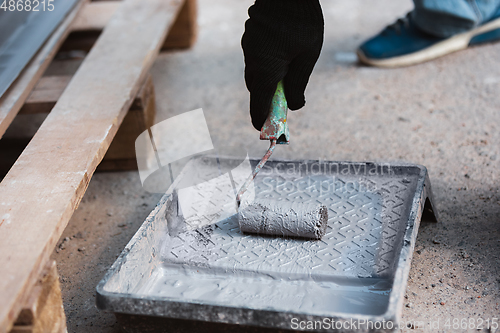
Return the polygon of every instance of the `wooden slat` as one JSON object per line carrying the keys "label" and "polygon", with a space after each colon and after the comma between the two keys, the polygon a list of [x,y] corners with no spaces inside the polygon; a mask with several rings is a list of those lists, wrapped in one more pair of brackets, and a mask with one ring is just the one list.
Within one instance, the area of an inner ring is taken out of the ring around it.
{"label": "wooden slat", "polygon": [[55,261],[51,260],[45,266],[37,282],[30,292],[29,297],[24,305],[20,314],[15,323],[14,327],[9,333],[21,333],[66,332],[66,317],[64,311],[61,294],[61,290]]}
{"label": "wooden slat", "polygon": [[168,30],[182,4],[181,0],[124,0],[95,45],[84,61],[54,108],[0,185],[0,333],[8,331],[18,314],[30,288],[33,284],[80,201],[97,166],[101,160],[154,61]]}
{"label": "wooden slat", "polygon": [[[197,0],[186,0],[168,35],[161,49],[182,49],[191,47],[195,42],[197,35]],[[104,29],[109,19],[120,5],[120,1],[111,1],[90,2],[84,7],[80,14],[75,20],[72,27],[72,31],[84,32],[85,31],[96,31]],[[85,39],[79,42],[76,40],[74,45],[80,44],[83,49],[87,49],[86,44],[89,44]]]}
{"label": "wooden slat", "polygon": [[0,99],[0,138],[1,138],[30,93],[36,83],[50,63],[58,49],[69,33],[73,21],[83,7],[85,1],[80,1],[55,31],[34,57],[16,80],[7,91]]}
{"label": "wooden slat", "polygon": [[86,4],[82,10],[80,14],[74,21],[72,27],[73,32],[74,31],[101,30],[104,28],[120,5],[122,3],[118,1],[102,1],[98,2],[91,2]]}

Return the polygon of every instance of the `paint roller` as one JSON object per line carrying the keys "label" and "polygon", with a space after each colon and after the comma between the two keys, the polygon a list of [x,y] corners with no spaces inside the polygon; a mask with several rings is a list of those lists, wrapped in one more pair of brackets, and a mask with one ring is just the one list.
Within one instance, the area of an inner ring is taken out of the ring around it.
{"label": "paint roller", "polygon": [[296,237],[319,240],[325,234],[328,218],[328,211],[325,205],[318,203],[309,203],[291,202],[283,200],[261,199],[248,200],[244,195],[249,186],[270,157],[278,144],[289,144],[289,131],[287,121],[287,113],[288,107],[284,92],[283,82],[280,81],[274,94],[269,115],[261,130],[260,135],[260,140],[270,140],[270,147],[255,169],[242,186],[237,195],[236,199],[238,207],[238,220],[241,231],[250,233],[280,236]]}

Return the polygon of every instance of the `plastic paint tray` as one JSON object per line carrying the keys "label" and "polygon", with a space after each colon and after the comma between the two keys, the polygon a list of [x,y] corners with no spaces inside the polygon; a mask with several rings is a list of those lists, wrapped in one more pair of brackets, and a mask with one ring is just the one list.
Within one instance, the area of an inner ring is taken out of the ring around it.
{"label": "plastic paint tray", "polygon": [[[172,186],[179,189],[179,196],[189,197],[194,211],[183,211],[187,218],[200,213],[206,220],[193,219],[187,228],[179,228],[167,214],[172,195],[172,188],[163,197],[97,287],[97,305],[100,309],[121,314],[141,315],[287,329],[295,328],[293,322],[322,320],[373,322],[365,331],[391,331],[400,318],[410,265],[420,220],[437,221],[432,205],[432,192],[426,168],[418,165],[409,165],[316,161],[269,161],[255,180],[252,196],[300,202],[312,200],[324,203],[329,209],[328,233],[319,241],[242,234],[239,228],[234,204],[235,190],[248,174],[250,167],[242,168],[241,161],[202,157],[192,159],[184,168]],[[258,160],[250,160],[251,168],[257,164]]]}

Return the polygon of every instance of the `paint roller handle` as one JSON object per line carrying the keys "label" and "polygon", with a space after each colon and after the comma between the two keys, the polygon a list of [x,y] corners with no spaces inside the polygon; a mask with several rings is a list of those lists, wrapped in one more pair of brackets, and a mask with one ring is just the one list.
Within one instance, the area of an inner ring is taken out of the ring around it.
{"label": "paint roller handle", "polygon": [[272,102],[271,108],[268,116],[261,130],[260,139],[263,140],[270,140],[270,147],[255,169],[242,186],[239,191],[236,198],[238,208],[240,205],[242,195],[246,192],[247,188],[265,164],[272,154],[277,144],[289,144],[289,132],[287,120],[287,102],[284,94],[283,83],[280,81],[277,86]]}
{"label": "paint roller handle", "polygon": [[273,97],[269,114],[261,130],[260,137],[261,140],[276,140],[277,144],[289,144],[289,137],[290,139],[287,117],[288,106],[284,91],[283,81],[280,81],[277,86],[275,93]]}

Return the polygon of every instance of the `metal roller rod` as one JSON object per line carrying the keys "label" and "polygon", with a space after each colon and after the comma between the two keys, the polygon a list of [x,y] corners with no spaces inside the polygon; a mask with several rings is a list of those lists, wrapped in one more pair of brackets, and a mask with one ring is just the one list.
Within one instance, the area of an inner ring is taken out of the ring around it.
{"label": "metal roller rod", "polygon": [[263,167],[272,154],[276,146],[277,142],[277,140],[270,140],[270,146],[268,150],[253,172],[248,178],[243,185],[239,191],[236,197],[236,199],[238,207],[240,206],[241,198],[242,196],[246,191],[248,187],[253,180]]}

